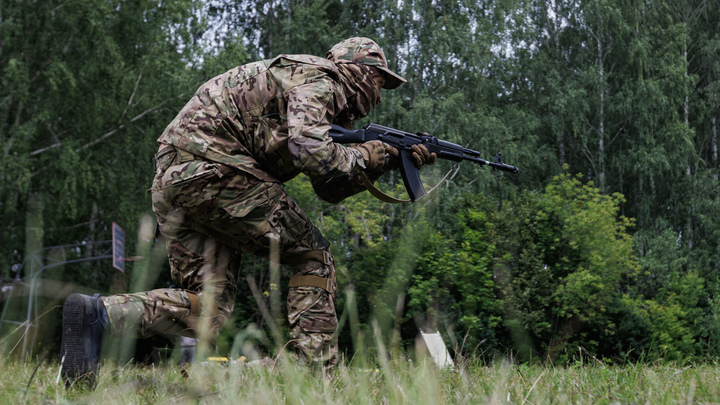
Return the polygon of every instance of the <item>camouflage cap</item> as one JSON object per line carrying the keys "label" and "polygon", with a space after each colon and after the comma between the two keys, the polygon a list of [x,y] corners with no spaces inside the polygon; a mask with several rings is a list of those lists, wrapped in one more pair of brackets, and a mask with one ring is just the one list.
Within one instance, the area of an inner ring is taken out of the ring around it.
{"label": "camouflage cap", "polygon": [[340,42],[331,48],[326,54],[326,58],[336,63],[356,63],[375,67],[384,73],[386,81],[382,88],[389,89],[395,89],[407,80],[389,69],[385,56],[379,45],[369,38],[361,37],[354,37]]}

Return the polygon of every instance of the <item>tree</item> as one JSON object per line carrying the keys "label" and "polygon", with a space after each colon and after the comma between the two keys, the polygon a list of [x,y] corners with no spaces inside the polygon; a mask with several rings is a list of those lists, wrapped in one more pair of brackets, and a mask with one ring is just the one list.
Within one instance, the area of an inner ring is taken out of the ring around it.
{"label": "tree", "polygon": [[626,232],[632,224],[631,220],[618,213],[623,200],[622,195],[605,196],[590,182],[582,184],[579,176],[573,177],[566,174],[555,178],[540,196],[525,192],[511,203],[506,202],[496,218],[498,233],[493,235],[498,253],[495,257],[494,272],[505,310],[504,323],[523,359],[534,357],[554,360],[570,347],[581,346],[594,351],[601,340],[610,339],[615,332],[617,308],[621,298],[622,282],[639,270],[632,253],[632,237]]}
{"label": "tree", "polygon": [[[193,1],[170,2],[137,0],[99,3],[94,1],[75,0],[40,2],[3,2],[0,7],[0,128],[0,171],[3,185],[0,189],[0,269],[3,278],[17,276],[9,270],[20,271],[20,264],[41,247],[85,242],[87,247],[54,252],[42,262],[98,256],[108,247],[91,243],[110,239],[112,221],[121,224],[127,232],[127,255],[134,255],[140,218],[152,208],[147,190],[153,177],[152,158],[157,149],[155,140],[196,88],[198,77],[198,25],[194,10],[199,6]],[[114,272],[108,260],[55,268],[43,277],[61,280],[60,288],[47,289],[48,298],[39,302],[49,309],[74,288],[86,288],[101,292],[127,288],[127,278]],[[162,268],[159,264],[147,277],[154,281]],[[59,339],[59,334],[44,334],[50,341]],[[27,277],[30,269],[26,267],[18,276]],[[132,277],[133,265],[128,262],[127,274]],[[45,324],[51,331],[53,322]]]}

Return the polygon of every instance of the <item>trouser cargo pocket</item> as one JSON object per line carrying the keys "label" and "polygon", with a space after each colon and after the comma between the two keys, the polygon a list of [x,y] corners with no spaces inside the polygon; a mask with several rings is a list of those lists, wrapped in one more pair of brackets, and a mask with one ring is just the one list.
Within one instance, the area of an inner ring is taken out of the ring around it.
{"label": "trouser cargo pocket", "polygon": [[338,323],[332,296],[326,291],[319,288],[311,287],[291,287],[288,296],[288,317],[291,328],[297,325],[304,331],[308,333],[335,333]]}

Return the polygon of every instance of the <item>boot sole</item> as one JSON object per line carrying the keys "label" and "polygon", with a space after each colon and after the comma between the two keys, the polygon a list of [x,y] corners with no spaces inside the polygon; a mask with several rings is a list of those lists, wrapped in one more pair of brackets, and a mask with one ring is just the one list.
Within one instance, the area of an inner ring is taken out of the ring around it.
{"label": "boot sole", "polygon": [[97,362],[92,360],[89,352],[90,346],[90,326],[92,309],[85,297],[79,294],[71,294],[65,301],[63,306],[61,356],[62,366],[62,373],[66,386],[70,386],[77,382],[87,383],[94,388],[96,382]]}

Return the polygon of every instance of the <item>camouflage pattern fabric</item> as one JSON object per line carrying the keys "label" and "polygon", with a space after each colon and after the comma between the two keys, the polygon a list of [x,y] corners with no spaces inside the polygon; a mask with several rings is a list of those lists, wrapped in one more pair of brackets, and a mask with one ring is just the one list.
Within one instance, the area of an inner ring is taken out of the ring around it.
{"label": "camouflage pattern fabric", "polygon": [[[282,259],[328,248],[329,244],[281,185],[301,173],[308,174],[319,197],[334,202],[365,190],[359,175],[362,170],[372,179],[379,177],[384,170],[367,170],[361,152],[356,149],[333,143],[327,134],[333,121],[344,124],[367,115],[381,98],[374,79],[379,69],[392,77],[381,50],[382,62],[371,67],[305,55],[286,55],[237,67],[217,76],[201,86],[159,138],[156,173],[151,192],[159,230],[165,238],[173,280],[179,287],[103,297],[113,335],[136,330],[142,337],[160,332],[192,337],[204,321],[215,332],[227,321],[233,310],[242,251],[267,257],[271,238],[278,241]],[[310,287],[291,287],[287,301],[290,332],[298,357],[303,362],[331,369],[338,361],[336,335],[337,321],[333,298],[325,289]],[[329,277],[335,270],[319,262],[309,261],[290,267],[294,274]],[[349,42],[365,44],[348,52],[367,52],[367,63],[380,57],[365,37]],[[335,48],[337,56],[348,53]],[[194,303],[202,302],[200,312]]]}
{"label": "camouflage pattern fabric", "polygon": [[[319,250],[327,250],[329,244],[293,200],[284,191],[279,183],[262,181],[248,174],[220,164],[198,159],[183,162],[184,156],[174,147],[166,147],[157,155],[158,171],[152,190],[153,208],[157,216],[159,229],[166,241],[172,279],[180,288],[155,290],[130,294],[120,294],[102,298],[108,313],[112,335],[118,336],[128,331],[147,337],[159,332],[194,337],[203,316],[208,317],[210,330],[216,333],[230,316],[235,302],[236,284],[239,275],[241,251],[268,257],[270,237],[278,241],[282,258]],[[323,289],[311,287],[295,287],[288,292],[288,312],[290,332],[300,361],[329,369],[337,363],[337,346],[334,334],[337,324],[333,297]],[[329,277],[332,269],[318,262],[311,261],[290,267],[294,274]],[[196,294],[202,303],[210,295],[213,305],[201,307],[204,313],[193,315],[189,293]]]}
{"label": "camouflage pattern fabric", "polygon": [[354,170],[364,168],[359,151],[332,142],[327,134],[334,119],[349,110],[345,91],[339,81],[340,73],[335,65],[326,59],[304,55],[282,55],[273,59],[240,66],[214,78],[199,88],[197,92],[157,141],[162,144],[170,144],[201,158],[226,165],[251,174],[261,180],[286,182],[302,172],[311,176],[339,177],[348,175]]}
{"label": "camouflage pattern fabric", "polygon": [[338,69],[341,73],[340,80],[348,98],[348,110],[343,112],[343,116],[349,120],[353,121],[367,116],[374,106],[381,102],[381,92],[375,83],[374,77],[380,75],[379,71],[371,67],[354,64],[337,64]]}
{"label": "camouflage pattern fabric", "polygon": [[294,344],[298,358],[301,362],[312,366],[316,369],[324,369],[328,372],[338,361],[338,349],[336,331],[338,324],[333,297],[323,289],[311,287],[291,287],[287,299],[288,317],[290,328],[290,337],[294,340]]}
{"label": "camouflage pattern fabric", "polygon": [[326,54],[326,58],[338,64],[354,64],[374,67],[380,70],[386,78],[386,82],[383,88],[390,89],[394,89],[407,81],[390,69],[383,51],[375,42],[368,38],[362,37],[356,37],[342,41],[331,48]]}

